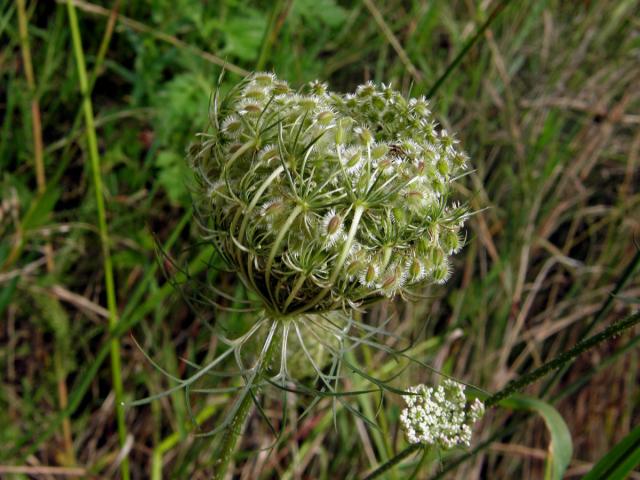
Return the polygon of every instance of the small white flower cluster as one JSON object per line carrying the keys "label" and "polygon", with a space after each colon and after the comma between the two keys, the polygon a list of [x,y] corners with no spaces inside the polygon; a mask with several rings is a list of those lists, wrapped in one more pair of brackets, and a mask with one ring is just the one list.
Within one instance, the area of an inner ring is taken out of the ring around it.
{"label": "small white flower cluster", "polygon": [[401,423],[406,433],[407,440],[411,443],[421,443],[438,446],[445,449],[460,445],[470,446],[472,431],[470,427],[484,415],[484,404],[477,398],[468,406],[464,394],[465,386],[452,380],[446,380],[436,388],[419,385],[407,389],[413,394],[403,396],[408,406],[403,410],[400,417]]}

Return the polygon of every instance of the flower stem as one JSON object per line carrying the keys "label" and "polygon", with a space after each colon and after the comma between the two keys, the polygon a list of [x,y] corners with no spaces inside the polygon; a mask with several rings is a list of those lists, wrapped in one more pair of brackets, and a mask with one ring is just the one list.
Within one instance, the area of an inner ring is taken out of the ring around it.
{"label": "flower stem", "polygon": [[418,476],[419,472],[420,472],[427,462],[429,454],[429,449],[426,445],[425,447],[424,445],[422,454],[419,461],[410,477],[409,476],[409,480],[414,480],[419,477]]}
{"label": "flower stem", "polygon": [[[224,431],[221,441],[218,453],[218,457],[215,464],[212,480],[223,480],[227,471],[238,442],[239,438],[243,432],[245,424],[251,410],[253,399],[250,391],[247,391],[242,400],[229,425]],[[276,335],[277,325],[272,331],[267,340],[269,343],[254,369],[256,369],[252,379],[248,381],[254,383],[262,377],[266,373],[277,346]]]}
{"label": "flower stem", "polygon": [[510,382],[501,390],[485,400],[485,406],[488,407],[495,405],[504,399],[510,396],[554,370],[562,367],[572,361],[579,355],[600,343],[613,337],[619,334],[625,330],[634,326],[640,322],[640,312],[628,317],[609,326],[599,333],[579,342],[572,348],[562,353],[555,358],[530,373]]}
{"label": "flower stem", "polygon": [[215,480],[223,480],[234,452],[240,436],[244,429],[244,426],[252,405],[252,397],[248,393],[243,399],[241,404],[234,417],[229,428],[224,431],[219,457],[216,463],[216,467],[212,479]]}
{"label": "flower stem", "polygon": [[319,304],[322,299],[327,295],[338,276],[342,272],[344,264],[355,239],[358,227],[365,209],[364,205],[358,205],[355,210],[348,235],[341,252],[335,264],[334,269],[328,281],[328,286],[322,289],[309,303],[309,304],[294,311],[293,314],[300,314],[310,309]]}

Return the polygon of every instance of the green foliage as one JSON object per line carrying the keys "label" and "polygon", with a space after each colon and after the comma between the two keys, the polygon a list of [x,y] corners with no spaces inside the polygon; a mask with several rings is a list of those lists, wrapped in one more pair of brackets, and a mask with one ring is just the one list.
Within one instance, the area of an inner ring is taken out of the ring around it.
{"label": "green foliage", "polygon": [[571,434],[563,418],[553,406],[546,402],[532,397],[521,396],[517,395],[509,398],[500,402],[502,407],[518,410],[533,410],[543,418],[551,437],[548,449],[548,456],[546,461],[545,476],[545,480],[562,480],[565,472],[571,461],[573,454],[573,444]]}
{"label": "green foliage", "polygon": [[631,473],[640,463],[640,426],[636,427],[607,453],[597,463],[582,480],[597,480],[605,478],[609,480],[622,480],[628,478]]}
{"label": "green foliage", "polygon": [[[184,380],[226,350],[211,333],[238,337],[256,322],[243,308],[259,296],[244,291],[208,248],[202,249],[192,223],[192,203],[184,151],[210,118],[212,92],[224,62],[249,72],[259,63],[295,88],[317,78],[346,93],[369,80],[388,83],[408,97],[425,95],[502,1],[219,0],[136,0],[120,3],[113,31],[107,30],[110,2],[77,2],[79,23],[94,108],[120,325],[112,331],[104,316],[107,303],[100,239],[96,227],[97,203],[87,162],[88,150],[66,8],[59,3],[26,0],[26,16],[42,131],[47,190],[42,197],[36,192],[32,98],[25,76],[15,2],[0,2],[0,452],[1,466],[85,466],[92,477],[112,477],[118,456],[109,357],[114,339],[121,352],[125,400],[159,394],[177,385],[152,364]],[[639,209],[637,146],[638,76],[637,0],[511,2],[467,51],[430,100],[443,128],[458,132],[474,166],[451,193],[475,212],[465,226],[466,246],[453,261],[455,273],[446,286],[427,286],[418,302],[374,305],[356,321],[366,332],[339,372],[351,376],[351,390],[366,389],[371,379],[401,390],[415,383],[440,384],[428,366],[479,387],[500,389],[511,379],[522,378],[574,346],[590,330],[601,332],[638,306],[637,246]],[[276,417],[274,432],[254,415],[237,459],[236,474],[252,478],[260,466],[285,478],[361,478],[408,447],[397,433],[402,400],[393,395],[326,396],[310,405],[305,395],[266,395],[261,387],[253,392]],[[576,465],[601,458],[588,478],[622,478],[636,469],[638,417],[638,330],[631,330],[577,358],[576,363],[527,387],[527,394],[554,405],[574,437]],[[233,400],[230,394],[193,392],[199,388],[239,388],[245,381],[216,373],[202,377],[185,398],[180,392],[126,413],[126,425],[134,441],[128,453],[134,478],[156,478],[210,477],[216,441],[191,435],[190,405],[203,433],[219,426]],[[544,477],[542,460],[485,450],[494,441],[538,448],[543,423],[522,426],[531,406],[515,415],[499,410],[490,412],[472,439],[471,451],[429,452],[424,464],[409,450],[387,478],[472,477],[478,464],[490,478]],[[291,343],[287,351],[293,375],[314,378],[307,357],[320,365],[328,356],[313,342],[308,354]],[[403,355],[380,356],[368,342],[379,342],[380,324],[392,334],[383,343],[419,358],[424,364],[411,366]],[[220,87],[225,94],[241,77],[227,69]],[[277,438],[276,451],[263,465],[254,450],[270,447]],[[69,462],[63,424],[69,423],[75,462]],[[375,22],[367,3],[378,9],[387,29]],[[64,408],[57,392],[66,385],[69,405]],[[45,262],[49,244],[55,264],[49,273]],[[209,303],[212,288],[226,296]],[[256,348],[246,348],[247,361],[256,356]],[[219,370],[237,367],[231,358]],[[409,62],[421,75],[410,75]]]}
{"label": "green foliage", "polygon": [[249,61],[257,59],[266,28],[267,24],[267,20],[264,13],[252,8],[248,7],[238,11],[237,13],[219,24],[220,29],[224,35],[224,44],[223,53],[230,55],[244,61]]}
{"label": "green foliage", "polygon": [[184,154],[194,129],[206,122],[209,102],[202,99],[209,99],[210,95],[209,86],[204,78],[192,73],[183,73],[165,84],[154,99],[156,113],[154,125],[156,130],[158,150],[155,162],[158,172],[158,182],[166,191],[172,203],[186,205],[189,201],[188,185],[190,184],[190,172],[184,160]]}
{"label": "green foliage", "polygon": [[301,20],[307,24],[313,30],[318,30],[324,27],[336,28],[341,26],[345,21],[347,17],[347,10],[343,7],[339,5],[333,0],[299,0],[294,3],[292,15],[294,16],[291,22],[295,22],[295,16],[299,16]]}

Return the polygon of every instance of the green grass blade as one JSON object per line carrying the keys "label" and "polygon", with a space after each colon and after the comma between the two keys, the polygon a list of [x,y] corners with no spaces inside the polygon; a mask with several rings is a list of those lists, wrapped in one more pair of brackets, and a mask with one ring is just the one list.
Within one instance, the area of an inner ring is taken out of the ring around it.
{"label": "green grass blade", "polygon": [[530,397],[522,396],[518,395],[502,401],[500,405],[507,408],[518,410],[532,410],[539,414],[544,420],[551,435],[551,441],[549,445],[549,454],[547,460],[545,471],[545,480],[561,480],[572,458],[573,448],[571,434],[563,418],[553,406],[541,400]]}
{"label": "green grass blade", "polygon": [[510,1],[511,0],[505,0],[497,5],[492,11],[487,19],[479,28],[473,37],[469,39],[455,58],[447,67],[443,73],[434,83],[426,95],[429,98],[433,97],[451,73],[455,70],[462,60],[491,24],[501,13]]}
{"label": "green grass blade", "polygon": [[0,316],[10,303],[14,293],[16,289],[19,278],[19,276],[16,276],[7,283],[7,285],[0,289]]}
{"label": "green grass blade", "polygon": [[603,456],[587,475],[583,477],[583,480],[597,480],[605,478],[611,480],[626,479],[633,469],[640,465],[640,425],[634,429],[622,440],[611,449],[608,453]]}

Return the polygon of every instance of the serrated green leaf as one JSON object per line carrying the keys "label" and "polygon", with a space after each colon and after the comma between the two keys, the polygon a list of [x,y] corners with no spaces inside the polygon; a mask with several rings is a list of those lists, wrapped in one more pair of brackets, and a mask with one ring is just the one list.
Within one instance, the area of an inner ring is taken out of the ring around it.
{"label": "serrated green leaf", "polygon": [[517,395],[504,400],[500,402],[500,406],[511,409],[520,410],[532,410],[539,414],[543,419],[551,435],[551,441],[549,445],[549,454],[547,460],[545,471],[545,480],[561,480],[572,458],[573,448],[571,434],[563,418],[553,406],[541,400],[530,397]]}
{"label": "serrated green leaf", "polygon": [[254,9],[244,9],[241,16],[235,16],[227,20],[221,27],[225,35],[225,42],[224,53],[235,56],[242,60],[250,61],[255,60],[258,56],[267,25],[267,19],[265,14]]}
{"label": "serrated green leaf", "polygon": [[339,5],[333,0],[298,0],[295,4],[295,12],[307,21],[313,23],[320,24],[324,24],[330,27],[338,27],[347,19],[347,13],[345,9]]}

